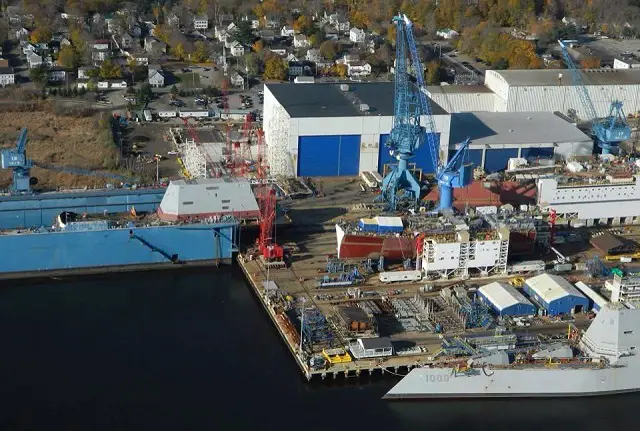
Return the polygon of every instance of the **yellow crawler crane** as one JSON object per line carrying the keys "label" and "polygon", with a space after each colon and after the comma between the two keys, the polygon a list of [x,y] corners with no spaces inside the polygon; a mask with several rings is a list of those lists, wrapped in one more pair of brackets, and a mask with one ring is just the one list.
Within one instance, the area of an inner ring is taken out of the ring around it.
{"label": "yellow crawler crane", "polygon": [[341,348],[335,348],[333,349],[323,349],[322,355],[330,364],[334,364],[352,362],[352,359],[348,352]]}

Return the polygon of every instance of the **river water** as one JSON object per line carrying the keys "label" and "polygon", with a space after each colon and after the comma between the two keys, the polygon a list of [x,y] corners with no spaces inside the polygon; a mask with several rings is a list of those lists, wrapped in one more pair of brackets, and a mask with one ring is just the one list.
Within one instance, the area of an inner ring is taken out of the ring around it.
{"label": "river water", "polygon": [[237,268],[235,269],[137,273],[39,282],[4,282],[0,290],[0,430],[325,430],[338,429],[449,430],[478,429],[503,430],[586,429],[609,430],[635,427],[635,406],[640,400],[636,394],[602,398],[551,400],[432,401],[390,402],[379,399],[394,383],[396,379],[379,377],[371,381],[324,382],[306,383],[286,348]]}

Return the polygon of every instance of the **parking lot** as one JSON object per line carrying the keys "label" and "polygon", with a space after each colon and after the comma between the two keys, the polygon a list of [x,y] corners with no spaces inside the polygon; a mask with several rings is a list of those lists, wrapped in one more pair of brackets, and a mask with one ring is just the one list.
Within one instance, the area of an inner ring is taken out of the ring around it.
{"label": "parking lot", "polygon": [[601,58],[604,63],[612,63],[614,58],[621,58],[623,53],[627,54],[631,54],[637,58],[640,53],[640,39],[608,39],[590,38],[588,39],[581,39],[582,47],[578,50],[584,53],[592,55],[596,55]]}

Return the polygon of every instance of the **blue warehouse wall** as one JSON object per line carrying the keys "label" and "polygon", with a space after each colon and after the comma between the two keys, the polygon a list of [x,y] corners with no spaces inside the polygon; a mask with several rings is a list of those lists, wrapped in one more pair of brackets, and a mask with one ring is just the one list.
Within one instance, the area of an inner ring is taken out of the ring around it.
{"label": "blue warehouse wall", "polygon": [[[467,153],[467,161],[473,163],[473,168],[478,166],[482,166],[482,158],[484,150],[480,149],[470,149]],[[456,154],[456,150],[449,150],[448,161]]]}
{"label": "blue warehouse wall", "polygon": [[[410,161],[410,163],[415,163],[417,168],[422,169],[424,174],[434,174],[436,168],[433,164],[427,137],[425,136],[423,143],[418,149],[414,157]],[[385,146],[385,144],[389,138],[389,134],[380,135],[379,150],[378,172],[382,174],[385,164],[396,162],[389,153],[389,148]],[[440,141],[440,134],[436,132],[435,137],[436,145],[439,149]]]}
{"label": "blue warehouse wall", "polygon": [[298,176],[320,177],[335,176],[357,176],[359,173],[359,164],[361,135],[325,135],[323,136],[303,136],[299,137],[298,148]]}
{"label": "blue warehouse wall", "polygon": [[500,314],[502,316],[528,316],[535,315],[536,310],[534,306],[530,304],[523,304],[519,303],[514,305],[513,305],[502,310]]}
{"label": "blue warehouse wall", "polygon": [[[129,228],[76,232],[30,233],[11,235],[0,235],[0,249],[13,252],[5,252],[0,260],[0,272],[12,272],[39,271],[161,263],[169,261],[160,253],[152,250],[141,242],[130,238]],[[181,261],[195,261],[232,258],[235,225],[197,225],[193,226],[171,226],[150,228],[146,227],[133,228],[134,233],[151,245],[170,255],[177,254]]]}
{"label": "blue warehouse wall", "polygon": [[539,158],[542,159],[549,159],[554,157],[554,147],[542,148],[535,148],[529,147],[531,148],[522,148],[521,153],[521,157],[528,160],[535,160]]}
{"label": "blue warehouse wall", "polygon": [[165,188],[152,189],[126,190],[106,190],[66,193],[48,193],[29,196],[13,196],[0,198],[0,229],[30,228],[46,226],[51,226],[55,217],[64,211],[71,211],[80,214],[124,213],[130,211],[133,205],[138,212],[154,212],[158,207],[165,193]]}
{"label": "blue warehouse wall", "polygon": [[524,289],[527,294],[537,302],[546,310],[548,315],[553,316],[557,316],[563,314],[569,314],[573,312],[577,306],[582,306],[583,311],[588,310],[589,303],[587,298],[579,296],[569,295],[550,302],[548,303],[538,296],[536,292],[525,283]]}
{"label": "blue warehouse wall", "polygon": [[485,164],[484,168],[487,173],[492,173],[502,171],[507,168],[508,160],[511,158],[518,158],[518,148],[512,149],[487,149],[485,155]]}

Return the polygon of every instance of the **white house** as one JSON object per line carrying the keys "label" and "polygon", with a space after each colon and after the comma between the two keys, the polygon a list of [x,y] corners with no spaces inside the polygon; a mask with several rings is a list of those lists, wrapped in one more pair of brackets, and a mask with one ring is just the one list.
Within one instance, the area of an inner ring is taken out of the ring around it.
{"label": "white house", "polygon": [[292,26],[283,26],[280,33],[281,37],[290,37],[294,36],[295,32]]}
{"label": "white house", "polygon": [[193,19],[193,23],[194,29],[199,30],[207,30],[208,28],[208,16],[206,15],[203,15],[199,16],[195,16]]}
{"label": "white house", "polygon": [[97,87],[100,89],[118,89],[127,88],[127,82],[124,80],[100,80],[102,81],[98,81]]}
{"label": "white house", "polygon": [[456,31],[448,28],[444,28],[444,29],[437,30],[436,35],[445,39],[451,39],[456,37],[460,34]]}
{"label": "white house", "polygon": [[289,53],[285,58],[286,61],[291,62],[300,62],[300,59],[296,57],[293,53]]}
{"label": "white house", "polygon": [[298,62],[289,62],[288,67],[288,74],[291,76],[300,76],[302,75],[304,71],[304,67],[302,63]]}
{"label": "white house", "polygon": [[149,83],[152,87],[159,88],[164,87],[165,83],[165,78],[160,66],[148,66],[148,79]]}
{"label": "white house", "polygon": [[351,77],[356,77],[369,76],[371,73],[371,64],[364,62],[355,62],[347,64],[347,74]]}
{"label": "white house", "polygon": [[97,40],[91,45],[92,49],[101,51],[110,49],[110,45],[109,40],[105,39],[101,40]]}
{"label": "white house", "polygon": [[90,77],[90,72],[97,69],[93,66],[83,66],[78,68],[77,73],[77,78],[80,79],[89,79]]}
{"label": "white house", "polygon": [[275,29],[280,28],[281,17],[279,15],[275,14],[264,15],[265,26],[266,28]]}
{"label": "white house", "polygon": [[233,86],[240,87],[244,87],[245,80],[244,82],[244,80],[240,74],[236,72],[231,76],[230,81]]}
{"label": "white house", "polygon": [[65,70],[59,69],[53,69],[47,71],[47,77],[49,81],[54,82],[61,82],[66,80],[67,75]]}
{"label": "white house", "polygon": [[62,37],[59,42],[61,47],[64,46],[70,46],[72,45],[71,41],[67,38],[66,37]]}
{"label": "white house", "polygon": [[176,14],[172,12],[167,15],[165,20],[168,25],[178,27],[180,24],[180,20],[177,14]]}
{"label": "white house", "polygon": [[351,42],[358,43],[364,43],[366,39],[366,35],[365,31],[355,27],[350,29],[349,34],[349,38]]}
{"label": "white house", "polygon": [[36,49],[33,45],[27,42],[24,42],[24,44],[21,44],[22,48],[22,53],[27,56],[32,53],[35,53]]}
{"label": "white house", "polygon": [[265,30],[261,30],[259,34],[261,39],[266,42],[269,42],[275,40],[276,36],[276,32],[274,30],[266,29]]}
{"label": "white house", "polygon": [[359,62],[361,57],[357,54],[345,54],[343,57],[337,60],[336,61],[337,64],[343,64],[348,65],[352,63]]}
{"label": "white house", "polygon": [[15,82],[15,78],[14,69],[10,67],[2,67],[4,68],[0,68],[0,86],[4,87],[8,85],[13,85]]}
{"label": "white house", "polygon": [[313,48],[308,50],[305,56],[306,61],[317,63],[316,62],[323,60],[323,57],[319,49],[318,49]]}
{"label": "white house", "polygon": [[615,58],[614,61],[613,65],[613,69],[631,69],[640,68],[640,63],[638,60],[625,58],[626,59],[621,59]]}
{"label": "white house", "polygon": [[308,39],[305,35],[301,34],[295,34],[293,40],[293,46],[296,48],[303,48],[308,47],[311,45]]}
{"label": "white house", "polygon": [[35,68],[39,67],[43,65],[43,60],[42,56],[40,56],[34,53],[32,53],[27,56],[27,61],[29,65],[29,68]]}
{"label": "white house", "polygon": [[339,32],[344,33],[349,32],[350,27],[350,23],[344,14],[340,13],[336,13],[329,16],[329,23]]}
{"label": "white house", "polygon": [[29,36],[29,31],[23,27],[15,31],[16,39],[20,40],[25,39]]}
{"label": "white house", "polygon": [[110,57],[110,52],[107,50],[93,50],[91,54],[92,56],[92,60],[97,61],[104,61]]}
{"label": "white house", "polygon": [[232,56],[235,57],[240,57],[244,55],[245,51],[245,47],[237,41],[233,41],[230,46],[230,51]]}
{"label": "white house", "polygon": [[120,47],[123,49],[127,49],[131,47],[133,43],[133,37],[127,33],[126,32],[122,34],[121,39]]}

